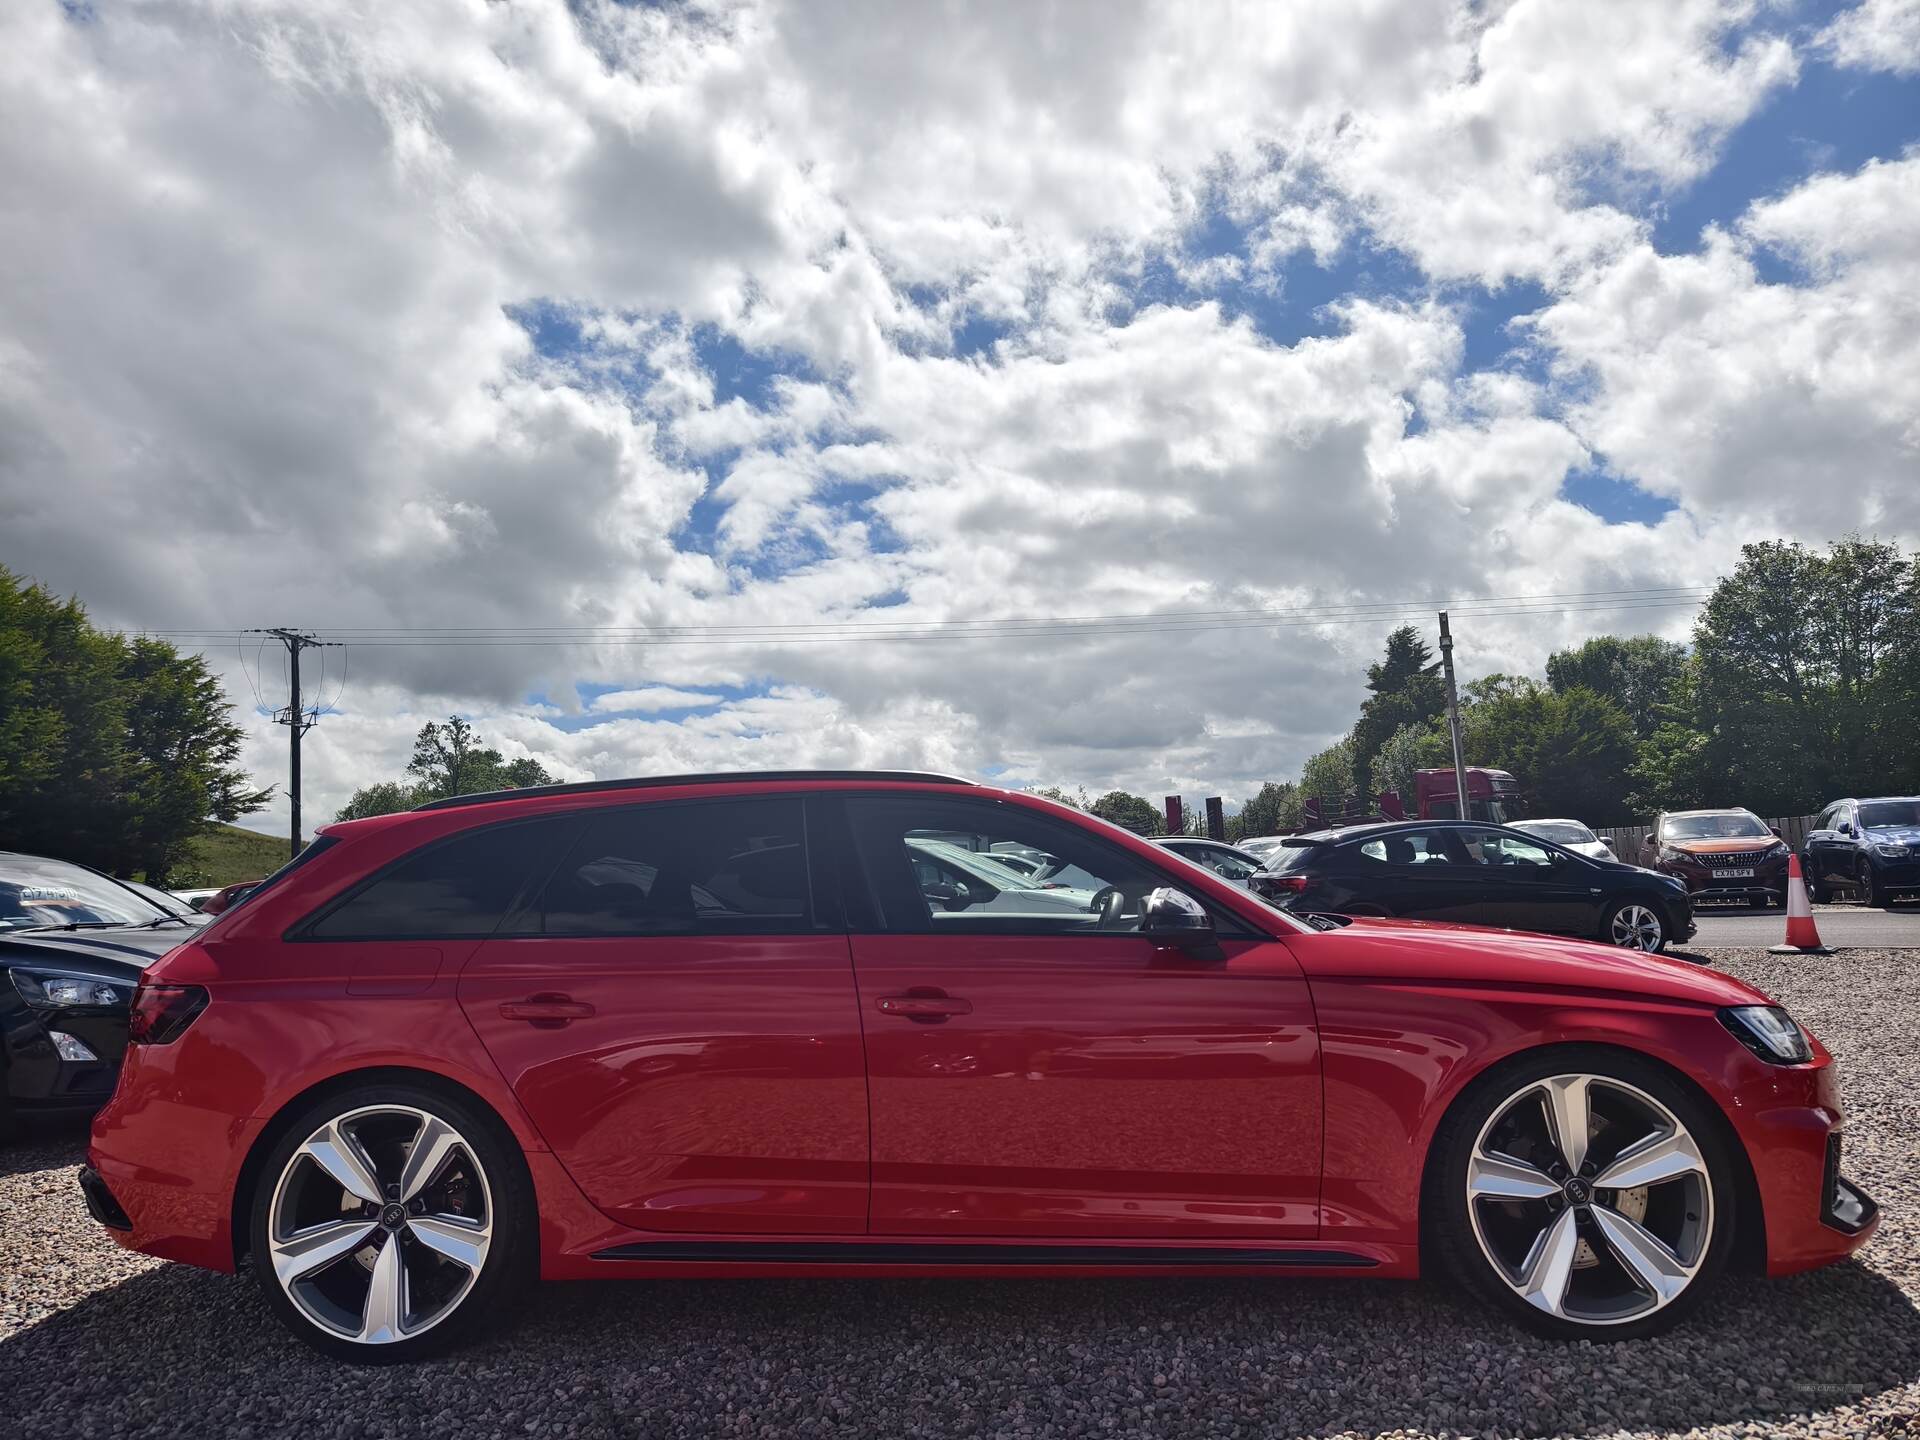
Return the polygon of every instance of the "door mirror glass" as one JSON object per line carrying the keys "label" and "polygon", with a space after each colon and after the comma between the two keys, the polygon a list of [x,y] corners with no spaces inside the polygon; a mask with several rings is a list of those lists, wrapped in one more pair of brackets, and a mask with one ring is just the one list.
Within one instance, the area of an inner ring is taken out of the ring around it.
{"label": "door mirror glass", "polygon": [[1169,887],[1159,887],[1150,892],[1143,901],[1141,933],[1158,943],[1190,948],[1214,946],[1215,930],[1211,916],[1200,903],[1182,891]]}
{"label": "door mirror glass", "polygon": [[1839,834],[1850,838],[1855,834],[1854,829],[1851,823],[1843,820],[1838,827]]}
{"label": "door mirror glass", "polygon": [[1782,833],[1778,827],[1769,826],[1770,833],[1776,838],[1782,838]]}
{"label": "door mirror glass", "polygon": [[1650,849],[1656,848],[1658,844],[1657,837],[1652,834],[1648,834],[1643,837],[1643,846]]}

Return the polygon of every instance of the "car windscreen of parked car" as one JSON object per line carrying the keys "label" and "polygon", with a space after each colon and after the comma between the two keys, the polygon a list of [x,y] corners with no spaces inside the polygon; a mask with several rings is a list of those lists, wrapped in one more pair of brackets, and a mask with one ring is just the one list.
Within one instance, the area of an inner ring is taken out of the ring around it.
{"label": "car windscreen of parked car", "polygon": [[1866,828],[1920,826],[1920,801],[1876,801],[1861,803],[1859,807],[1860,824]]}
{"label": "car windscreen of parked car", "polygon": [[1772,832],[1757,818],[1749,813],[1665,817],[1661,823],[1661,838],[1667,840],[1689,840],[1735,838],[1764,838]]}
{"label": "car windscreen of parked car", "polygon": [[23,930],[77,925],[90,927],[145,924],[170,914],[114,880],[66,862],[22,855],[0,856],[0,930]]}
{"label": "car windscreen of parked car", "polygon": [[1552,842],[1563,845],[1596,844],[1597,837],[1588,827],[1572,822],[1540,821],[1528,821],[1519,827]]}

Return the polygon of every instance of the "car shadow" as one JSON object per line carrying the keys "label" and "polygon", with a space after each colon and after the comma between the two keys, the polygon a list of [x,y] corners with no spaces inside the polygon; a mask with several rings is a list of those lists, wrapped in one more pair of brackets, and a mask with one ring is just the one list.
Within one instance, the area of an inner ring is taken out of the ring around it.
{"label": "car shadow", "polygon": [[0,1391],[59,1406],[73,1433],[230,1433],[300,1416],[332,1416],[353,1433],[547,1433],[1072,1434],[1169,1430],[1177,1415],[1204,1413],[1250,1432],[1397,1431],[1594,1434],[1743,1426],[1764,1431],[1788,1415],[1854,1406],[1920,1378],[1920,1313],[1902,1289],[1856,1261],[1785,1281],[1733,1278],[1684,1326],[1657,1340],[1611,1344],[1544,1342],[1435,1286],[1405,1283],[1259,1280],[665,1282],[542,1286],[510,1330],[445,1359],[372,1371],[319,1358],[281,1330],[247,1276],[225,1277],[165,1264],[129,1277],[0,1342]]}
{"label": "car shadow", "polygon": [[76,1168],[84,1162],[88,1123],[82,1120],[54,1122],[37,1121],[27,1127],[24,1133],[0,1145],[0,1177],[69,1166]]}

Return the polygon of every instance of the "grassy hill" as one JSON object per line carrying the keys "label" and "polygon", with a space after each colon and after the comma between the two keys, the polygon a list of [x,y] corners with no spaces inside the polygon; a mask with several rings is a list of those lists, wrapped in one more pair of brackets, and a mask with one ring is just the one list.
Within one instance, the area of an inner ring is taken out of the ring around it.
{"label": "grassy hill", "polygon": [[198,883],[217,886],[264,877],[286,862],[289,852],[289,841],[285,835],[273,836],[231,825],[222,825],[191,842],[189,856],[176,874],[176,884],[183,884],[178,875],[193,875]]}

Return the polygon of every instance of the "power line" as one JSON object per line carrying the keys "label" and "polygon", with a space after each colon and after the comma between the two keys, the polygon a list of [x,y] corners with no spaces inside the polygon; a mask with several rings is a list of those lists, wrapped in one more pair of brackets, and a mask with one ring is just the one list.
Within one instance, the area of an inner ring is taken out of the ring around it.
{"label": "power line", "polygon": [[287,707],[274,715],[274,723],[288,725],[290,737],[289,764],[289,795],[291,810],[291,858],[298,857],[303,845],[301,817],[301,739],[318,719],[318,709],[310,711],[301,705],[300,656],[304,649],[336,647],[338,643],[319,640],[310,632],[283,627],[255,628],[246,632],[263,635],[262,648],[270,637],[281,641],[285,650],[289,699]]}

